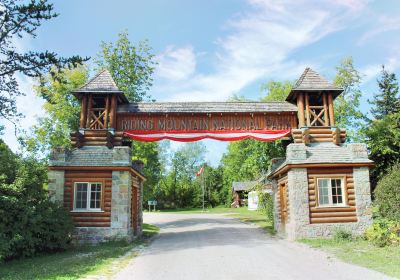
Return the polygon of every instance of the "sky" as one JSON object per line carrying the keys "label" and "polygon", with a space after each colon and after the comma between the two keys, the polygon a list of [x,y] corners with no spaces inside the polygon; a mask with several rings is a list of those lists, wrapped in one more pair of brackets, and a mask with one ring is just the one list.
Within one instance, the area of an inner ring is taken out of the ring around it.
{"label": "sky", "polygon": [[[391,1],[353,0],[308,1],[298,0],[289,1],[261,0],[202,0],[157,0],[135,1],[129,0],[65,0],[52,1],[59,16],[43,24],[38,30],[36,38],[15,39],[18,50],[52,50],[63,56],[77,55],[96,57],[101,42],[115,41],[119,32],[128,31],[130,40],[134,43],[147,38],[158,63],[154,76],[154,84],[149,93],[158,101],[224,101],[235,93],[256,101],[264,94],[260,90],[261,85],[270,80],[296,80],[306,67],[310,67],[330,80],[334,77],[336,67],[344,57],[352,56],[357,69],[363,74],[361,110],[366,113],[369,108],[368,101],[377,90],[376,80],[380,74],[382,63],[390,71],[400,74],[400,2],[396,0]],[[44,113],[42,100],[34,95],[32,87],[36,82],[19,75],[18,79],[25,96],[18,99],[18,108],[26,116],[19,126],[28,130]],[[211,140],[203,140],[208,150],[206,157],[211,164],[217,165],[228,144]],[[0,119],[0,124],[6,125],[6,131],[2,137],[15,152],[18,148],[12,125]],[[174,149],[183,144],[174,143],[170,146]]]}

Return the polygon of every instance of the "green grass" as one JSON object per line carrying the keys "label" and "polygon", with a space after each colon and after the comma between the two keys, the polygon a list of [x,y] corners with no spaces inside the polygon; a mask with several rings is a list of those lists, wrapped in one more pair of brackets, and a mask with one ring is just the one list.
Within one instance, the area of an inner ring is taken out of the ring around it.
{"label": "green grass", "polygon": [[343,261],[351,263],[372,269],[386,274],[400,279],[400,247],[396,246],[382,247],[378,247],[365,240],[357,239],[350,241],[339,241],[332,239],[308,239],[299,241],[316,248],[320,248],[332,254]]}
{"label": "green grass", "polygon": [[266,218],[266,215],[259,211],[249,211],[246,207],[236,208],[217,207],[213,208],[207,208],[204,213],[201,208],[172,209],[158,211],[161,213],[168,213],[191,214],[226,214],[233,217],[237,218],[244,222],[251,223],[255,224],[267,232],[271,234],[275,234],[272,223],[268,222]]}
{"label": "green grass", "polygon": [[94,246],[82,246],[70,249],[64,252],[52,254],[48,254],[29,258],[10,261],[0,265],[0,279],[20,280],[27,279],[59,279],[65,280],[76,279],[90,275],[102,275],[108,277],[112,275],[116,270],[121,268],[127,264],[137,253],[134,249],[148,244],[153,236],[160,230],[153,225],[143,224],[143,236],[133,242],[115,241],[104,243]]}

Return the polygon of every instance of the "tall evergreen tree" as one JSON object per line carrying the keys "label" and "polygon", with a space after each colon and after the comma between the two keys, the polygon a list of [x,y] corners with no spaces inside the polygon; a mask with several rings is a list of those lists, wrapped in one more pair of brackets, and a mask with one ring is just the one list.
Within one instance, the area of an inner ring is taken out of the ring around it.
{"label": "tall evergreen tree", "polygon": [[374,106],[371,110],[371,113],[375,119],[381,119],[386,116],[394,113],[400,111],[399,92],[399,87],[395,73],[390,73],[386,70],[384,66],[382,66],[382,75],[380,80],[378,80],[379,92],[373,96],[373,100],[368,101]]}
{"label": "tall evergreen tree", "polygon": [[369,102],[374,105],[373,106],[370,111],[374,119],[368,121],[367,125],[364,129],[364,133],[370,154],[370,158],[376,163],[371,173],[371,183],[372,189],[374,189],[378,180],[383,177],[392,166],[399,162],[400,154],[400,98],[398,93],[399,87],[395,74],[387,72],[383,66],[382,69],[382,78],[376,82],[378,82],[379,92],[375,93],[372,101]]}

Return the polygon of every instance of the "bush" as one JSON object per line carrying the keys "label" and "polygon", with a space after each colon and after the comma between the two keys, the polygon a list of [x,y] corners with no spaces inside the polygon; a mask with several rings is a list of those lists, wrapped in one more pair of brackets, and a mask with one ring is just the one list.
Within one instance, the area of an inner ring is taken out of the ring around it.
{"label": "bush", "polygon": [[378,218],[380,219],[375,219],[373,225],[366,231],[364,236],[368,240],[372,242],[376,245],[382,247],[390,245],[400,245],[400,222],[393,221],[382,218]]}
{"label": "bush", "polygon": [[266,214],[267,218],[267,222],[268,220],[273,226],[274,221],[273,206],[273,198],[271,194],[267,193],[262,190],[258,190],[258,195],[259,199],[258,206],[260,210],[261,211]]}
{"label": "bush", "polygon": [[379,215],[384,218],[391,220],[400,222],[400,175],[400,163],[391,168],[387,174],[379,181],[376,188],[374,192],[375,196],[375,204],[377,208]]}
{"label": "bush", "polygon": [[343,229],[339,228],[334,232],[333,239],[337,241],[351,241],[353,238],[352,233]]}
{"label": "bush", "polygon": [[16,172],[15,179],[14,177],[11,184],[6,182],[11,178],[4,179],[6,174],[0,174],[0,178],[4,178],[0,181],[0,261],[20,257],[26,257],[31,256],[39,252],[50,252],[65,249],[70,242],[73,225],[71,218],[66,210],[61,206],[49,201],[47,193],[43,188],[47,175],[46,167],[31,160],[20,160]]}

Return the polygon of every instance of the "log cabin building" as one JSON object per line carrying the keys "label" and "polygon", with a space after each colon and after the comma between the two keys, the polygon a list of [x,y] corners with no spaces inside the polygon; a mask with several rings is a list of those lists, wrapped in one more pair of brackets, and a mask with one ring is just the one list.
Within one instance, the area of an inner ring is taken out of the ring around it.
{"label": "log cabin building", "polygon": [[346,131],[335,126],[334,110],[333,101],[343,90],[336,87],[311,69],[307,68],[295,85],[288,96],[287,101],[298,106],[298,129],[292,129],[293,142],[286,147],[286,157],[273,160],[268,176],[273,179],[274,211],[275,228],[278,233],[292,239],[331,236],[339,229],[345,230],[355,235],[361,235],[372,223],[372,214],[369,175],[369,168],[373,163],[368,157],[366,144],[356,143],[345,143]]}
{"label": "log cabin building", "polygon": [[52,152],[49,167],[49,193],[54,201],[58,201],[69,210],[76,227],[74,237],[79,241],[92,243],[119,238],[132,239],[141,234],[142,222],[143,163],[132,160],[131,141],[157,141],[165,139],[188,142],[207,138],[224,141],[233,141],[250,138],[262,141],[272,141],[283,138],[291,142],[286,148],[286,158],[274,160],[268,174],[273,189],[276,231],[291,239],[332,235],[337,228],[343,228],[360,235],[372,222],[369,176],[369,167],[373,164],[368,158],[365,144],[345,143],[346,131],[335,126],[333,101],[343,91],[307,67],[285,102],[194,102],[130,103],[117,86],[107,70],[100,72],[86,84],[73,92],[81,104],[81,110],[79,130],[71,134],[72,149],[56,149]]}

